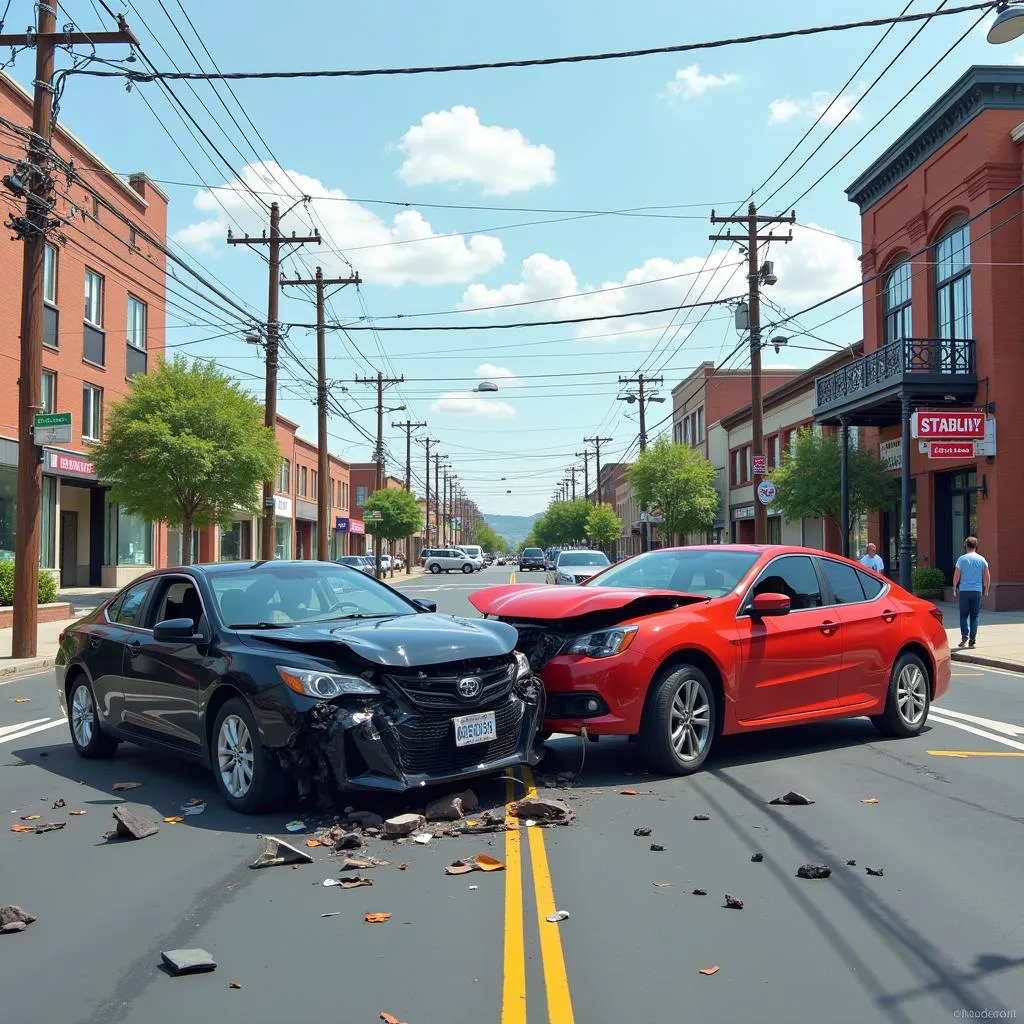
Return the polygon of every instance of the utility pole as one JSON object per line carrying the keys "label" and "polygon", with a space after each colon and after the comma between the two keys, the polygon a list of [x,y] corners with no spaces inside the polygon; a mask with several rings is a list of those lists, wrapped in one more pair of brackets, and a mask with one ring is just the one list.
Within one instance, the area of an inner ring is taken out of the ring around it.
{"label": "utility pole", "polygon": [[324,279],[321,266],[317,266],[313,280],[303,279],[281,280],[281,286],[315,286],[316,292],[318,446],[318,505],[317,560],[325,561],[329,560],[329,522],[331,509],[328,428],[328,390],[326,365],[325,286],[358,284],[362,282],[357,272],[352,277]]}
{"label": "utility pole", "polygon": [[[410,419],[404,422],[392,423],[392,428],[404,428],[406,432],[406,453],[405,486],[408,493],[412,494],[411,477],[411,450],[412,430],[421,427],[426,426],[426,422],[414,422]],[[411,535],[406,538],[406,575],[411,574],[411,552],[412,540]]]}
{"label": "utility pole", "polygon": [[441,485],[440,467],[442,460],[447,460],[449,456],[438,453],[434,453],[435,508],[435,527],[437,546],[444,547],[443,524],[443,505]]}
{"label": "utility pole", "polygon": [[[355,377],[355,383],[377,387],[377,425],[375,459],[376,466],[375,479],[375,492],[384,488],[383,418],[384,408],[383,400],[385,388],[404,382],[404,375],[397,378],[391,377],[385,378],[379,370],[374,378]],[[375,573],[376,578],[381,578],[381,550],[382,536],[378,530],[374,535]]]}
{"label": "utility pole", "polygon": [[439,443],[437,439],[427,437],[416,440],[424,445],[425,451],[426,487],[425,503],[426,501],[424,528],[424,542],[423,546],[428,548],[432,546],[430,538],[430,523],[431,479],[431,459],[430,448],[432,444]]}
{"label": "utility pole", "polygon": [[[626,385],[638,385],[638,396],[630,393],[622,397],[627,401],[636,401],[639,406],[639,448],[641,453],[645,451],[647,446],[646,417],[645,419],[647,401],[660,402],[664,400],[653,394],[648,394],[645,389],[649,386],[658,386],[663,385],[664,381],[663,377],[650,378],[641,373],[634,378],[619,376],[619,383]],[[641,547],[644,552],[651,550],[649,510],[645,507],[641,507]]]}
{"label": "utility pole", "polygon": [[592,453],[585,449],[584,451],[575,453],[576,457],[581,457],[584,463],[583,467],[584,483],[584,499],[589,500],[589,460]]}
{"label": "utility pole", "polygon": [[36,47],[32,128],[25,164],[17,164],[3,182],[17,197],[26,199],[26,217],[12,217],[7,225],[24,244],[18,401],[18,460],[15,525],[16,549],[14,584],[12,655],[17,658],[37,655],[39,553],[40,543],[43,452],[34,439],[34,418],[41,410],[41,391],[43,336],[44,255],[46,234],[62,222],[49,216],[53,208],[53,182],[49,173],[53,124],[55,46],[119,43],[139,44],[122,16],[118,16],[118,31],[94,33],[56,32],[57,0],[39,2],[36,29],[22,34],[0,34],[0,47]]}
{"label": "utility pole", "polygon": [[574,465],[565,470],[569,475],[571,482],[571,496],[573,501],[577,501],[576,486],[576,481],[577,475],[580,471],[579,467]]}
{"label": "utility pole", "polygon": [[593,444],[594,448],[596,485],[596,504],[599,505],[603,504],[601,476],[601,462],[600,460],[602,444],[610,443],[614,438],[596,436],[591,438],[584,438],[585,443]]}
{"label": "utility pole", "polygon": [[[756,204],[750,202],[746,216],[718,217],[712,210],[711,224],[741,224],[747,228],[746,237],[729,234],[708,236],[712,241],[737,241],[745,245],[748,262],[749,295],[748,301],[751,371],[751,422],[752,434],[751,461],[754,477],[764,475],[766,464],[763,446],[763,417],[760,314],[760,289],[762,282],[775,283],[770,264],[766,263],[764,273],[758,262],[758,244],[776,241],[788,242],[792,240],[792,232],[787,236],[777,236],[771,231],[766,235],[759,234],[759,225],[792,224],[796,221],[795,210],[790,215],[770,216],[758,215]],[[766,506],[755,495],[754,508],[754,544],[766,544],[768,539]]]}
{"label": "utility pole", "polygon": [[443,475],[443,482],[442,525],[445,546],[448,546],[450,541],[450,530],[449,509],[448,505],[449,499],[449,477],[448,468],[445,467]]}
{"label": "utility pole", "polygon": [[[280,232],[281,215],[279,205],[276,201],[271,204],[269,238],[264,231],[260,238],[247,236],[235,239],[229,227],[227,235],[227,245],[269,246],[268,301],[265,389],[265,425],[276,431],[277,383],[280,336],[278,317],[280,285],[280,254],[282,244],[321,243],[318,231],[312,236],[299,237],[294,234],[286,238]],[[272,560],[275,556],[276,524],[274,493],[275,485],[273,480],[264,482],[261,557],[265,560]],[[192,542],[190,537],[184,543]]]}

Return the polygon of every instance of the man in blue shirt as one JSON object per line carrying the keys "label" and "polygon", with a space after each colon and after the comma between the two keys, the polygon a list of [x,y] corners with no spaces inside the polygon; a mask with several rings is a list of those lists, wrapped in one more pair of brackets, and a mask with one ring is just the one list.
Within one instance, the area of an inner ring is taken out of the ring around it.
{"label": "man in blue shirt", "polygon": [[959,598],[961,641],[959,647],[975,647],[982,596],[989,593],[991,578],[988,562],[977,552],[978,542],[976,537],[970,535],[964,542],[965,552],[956,562],[953,578],[953,596]]}
{"label": "man in blue shirt", "polygon": [[866,553],[860,558],[860,563],[866,567],[880,573],[884,573],[884,563],[882,558],[878,555],[876,546],[873,542],[866,545]]}

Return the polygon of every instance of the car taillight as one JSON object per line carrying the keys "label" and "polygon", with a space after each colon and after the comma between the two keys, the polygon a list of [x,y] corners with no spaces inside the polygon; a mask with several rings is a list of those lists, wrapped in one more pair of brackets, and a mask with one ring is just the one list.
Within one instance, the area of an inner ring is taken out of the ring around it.
{"label": "car taillight", "polygon": [[935,617],[941,626],[943,623],[943,613],[941,609],[936,606],[932,606],[929,610],[930,614]]}
{"label": "car taillight", "polygon": [[63,645],[65,638],[65,632],[61,631],[58,636],[58,644]]}

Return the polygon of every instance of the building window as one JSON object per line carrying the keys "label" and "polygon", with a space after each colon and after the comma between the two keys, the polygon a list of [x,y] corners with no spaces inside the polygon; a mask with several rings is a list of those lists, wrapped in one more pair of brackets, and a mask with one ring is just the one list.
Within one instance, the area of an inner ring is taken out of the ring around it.
{"label": "building window", "polygon": [[700,444],[704,442],[705,438],[704,411],[703,406],[696,411],[696,421],[697,425],[696,432],[696,443]]}
{"label": "building window", "polygon": [[912,336],[911,283],[912,274],[909,261],[903,260],[888,275],[885,282],[884,302],[885,308],[885,322],[884,339],[886,344],[902,341]]}
{"label": "building window", "polygon": [[318,497],[318,472],[315,470],[311,470],[311,497]]}
{"label": "building window", "polygon": [[749,445],[744,448],[744,482],[748,482],[751,478],[752,469],[751,464],[752,446]]}
{"label": "building window", "polygon": [[277,519],[275,523],[275,558],[281,560],[287,560],[291,558],[293,528],[291,519]]}
{"label": "building window", "polygon": [[688,416],[684,422],[683,443],[688,446],[692,445],[691,424],[691,418]]}
{"label": "building window", "polygon": [[152,523],[139,516],[125,512],[119,504],[108,501],[106,508],[106,543],[104,565],[117,565],[142,566],[152,564],[153,532]]}
{"label": "building window", "polygon": [[289,459],[282,459],[279,471],[277,491],[285,495],[290,493],[290,471],[291,465]]}
{"label": "building window", "polygon": [[342,495],[341,506],[344,510],[349,508],[349,483],[342,482],[341,486],[342,490]]}
{"label": "building window", "polygon": [[768,447],[770,465],[774,468],[781,464],[781,434],[775,434],[769,440],[769,449]]}
{"label": "building window", "polygon": [[368,495],[368,488],[365,486],[357,486],[356,504],[361,508],[366,502]]}
{"label": "building window", "polygon": [[92,215],[95,220],[98,220],[100,215],[100,199],[96,196],[92,196]]}
{"label": "building window", "polygon": [[44,475],[42,482],[41,507],[41,519],[39,561],[40,568],[56,569],[55,556],[56,489],[56,478]]}
{"label": "building window", "polygon": [[[939,338],[946,340],[972,338],[971,280],[969,227],[965,223],[952,229],[936,243],[935,254],[936,323]],[[950,370],[953,359],[952,345],[941,349],[942,369]]]}
{"label": "building window", "polygon": [[220,561],[249,561],[252,556],[252,524],[250,520],[234,521],[229,529],[220,528]]}
{"label": "building window", "polygon": [[307,467],[301,466],[299,468],[298,491],[301,496],[305,497],[307,494],[308,474]]}
{"label": "building window", "polygon": [[93,385],[86,383],[83,387],[82,439],[100,441],[102,433],[102,389]]}
{"label": "building window", "polygon": [[57,375],[55,371],[43,369],[42,373],[41,382],[41,412],[44,414],[50,414],[54,413],[56,406],[56,389]]}
{"label": "building window", "polygon": [[145,303],[129,295],[127,302],[127,339],[126,362],[126,375],[129,379],[139,373],[145,373],[147,369],[147,307]]}
{"label": "building window", "polygon": [[47,243],[44,247],[44,300],[55,305],[57,301],[57,247]]}
{"label": "building window", "polygon": [[137,241],[137,237],[136,228],[129,226],[129,244],[130,248],[134,249],[138,249]]}
{"label": "building window", "polygon": [[98,328],[103,328],[103,277],[86,268],[85,275],[85,313],[84,317],[86,322]]}

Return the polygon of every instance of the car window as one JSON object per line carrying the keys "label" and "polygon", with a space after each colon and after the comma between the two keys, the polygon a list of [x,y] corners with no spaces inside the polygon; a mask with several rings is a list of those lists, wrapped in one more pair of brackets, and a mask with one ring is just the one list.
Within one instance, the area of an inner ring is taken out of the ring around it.
{"label": "car window", "polygon": [[858,571],[852,567],[831,559],[824,558],[820,560],[830,585],[836,604],[844,604],[861,602],[865,600],[864,592],[858,578]]}
{"label": "car window", "polygon": [[142,626],[141,615],[147,599],[154,586],[154,580],[150,579],[130,587],[116,604],[116,614],[113,605],[107,614],[109,619],[120,624]]}
{"label": "car window", "polygon": [[792,611],[821,607],[823,602],[817,577],[812,560],[808,556],[800,555],[787,555],[774,560],[764,571],[751,590],[751,597],[762,593],[785,594],[790,598]]}
{"label": "car window", "polygon": [[748,551],[732,551],[722,546],[713,550],[700,548],[659,550],[646,553],[613,566],[583,585],[587,586],[666,590],[709,597],[720,597],[732,592],[753,566],[758,556]]}
{"label": "car window", "polygon": [[541,549],[533,548],[529,548],[523,550],[523,557],[536,558],[543,557],[543,553]]}
{"label": "car window", "polygon": [[879,579],[859,570],[855,570],[857,574],[867,600],[871,600],[879,595],[885,584]]}
{"label": "car window", "polygon": [[190,619],[196,632],[200,629],[204,620],[203,604],[196,587],[190,580],[172,577],[163,582],[162,587],[154,604],[154,609],[147,618],[147,624],[150,628],[157,623],[174,619]]}
{"label": "car window", "polygon": [[560,568],[566,566],[591,567],[601,567],[610,565],[608,558],[602,552],[563,552],[557,556],[556,566]]}

